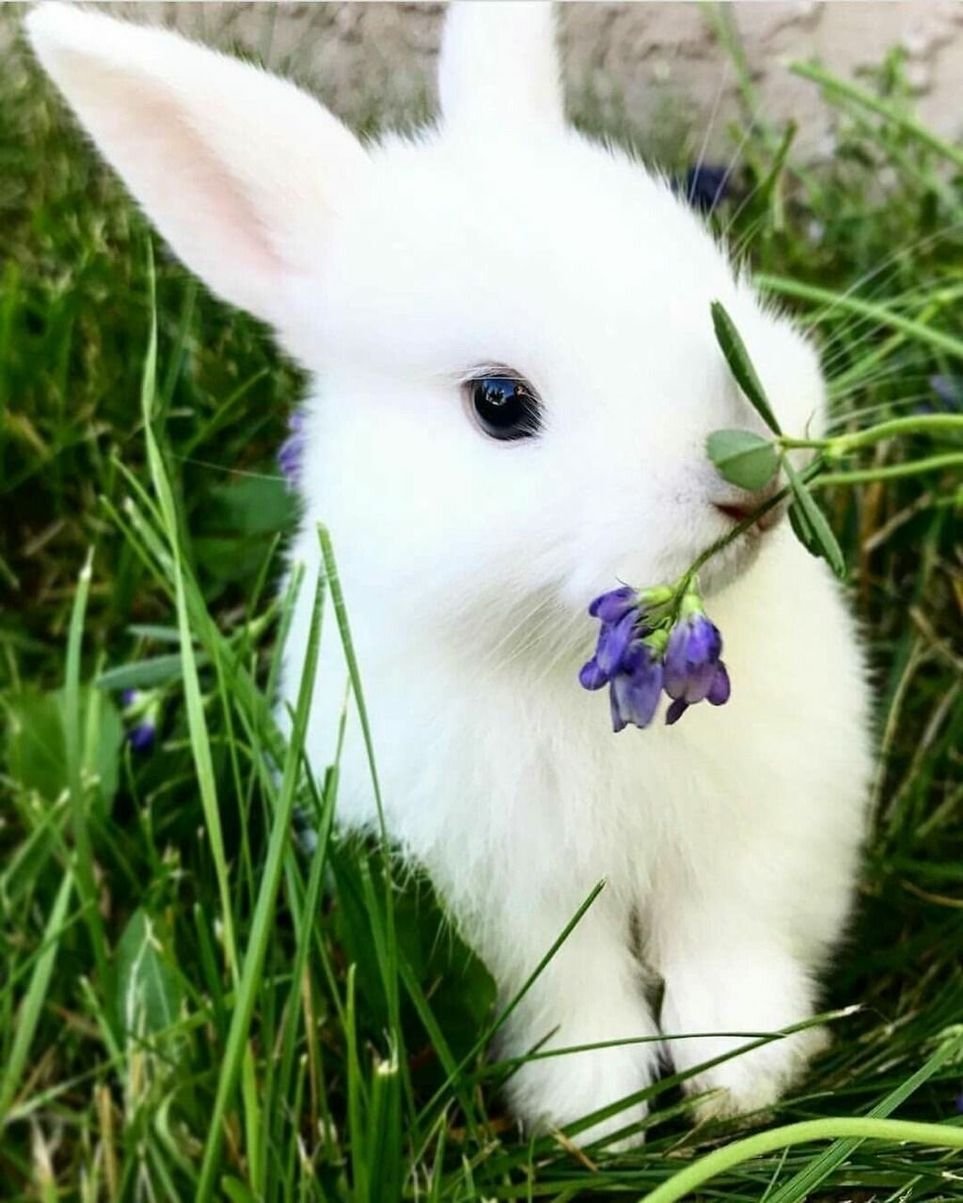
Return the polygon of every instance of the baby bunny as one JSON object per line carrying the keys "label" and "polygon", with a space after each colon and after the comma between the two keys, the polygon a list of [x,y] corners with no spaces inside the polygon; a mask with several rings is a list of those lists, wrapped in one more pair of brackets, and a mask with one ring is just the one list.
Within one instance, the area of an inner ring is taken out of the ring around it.
{"label": "baby bunny", "polygon": [[[663,1053],[685,1071],[813,1014],[819,975],[848,918],[863,831],[870,759],[867,687],[856,631],[832,579],[779,522],[748,532],[705,569],[701,584],[725,640],[733,698],[726,708],[695,707],[679,724],[613,735],[604,706],[577,683],[595,636],[585,605],[623,580],[640,586],[674,579],[754,501],[723,483],[705,457],[705,437],[715,429],[756,423],[715,342],[709,304],[718,298],[735,320],[785,430],[819,429],[825,398],[814,351],[738,277],[699,219],[632,158],[566,127],[550,5],[534,3],[453,3],[440,58],[440,119],[415,137],[364,145],[313,99],[285,81],[171,35],[51,3],[33,10],[27,28],[41,62],[174,250],[217,294],[272,324],[283,347],[317,375],[303,413],[302,522],[290,555],[316,572],[318,522],[332,530],[366,690],[390,836],[405,855],[428,870],[457,922],[492,970],[505,1001],[514,996],[598,882],[606,884],[508,1022],[502,1053],[597,1046],[528,1062],[509,1083],[515,1113],[535,1129],[576,1120],[646,1088]],[[800,1075],[821,1038],[812,1027],[705,1068],[687,1080],[706,1112],[736,1114],[768,1106]],[[318,772],[332,759],[346,674],[336,632],[326,627],[309,731],[309,756]],[[372,829],[377,814],[356,720],[350,723],[338,820],[346,828]],[[282,698],[293,701],[305,653],[311,589],[304,590],[288,639]],[[581,1134],[592,1139],[645,1118],[638,1099]],[[654,976],[665,985],[657,1016],[645,987]]]}

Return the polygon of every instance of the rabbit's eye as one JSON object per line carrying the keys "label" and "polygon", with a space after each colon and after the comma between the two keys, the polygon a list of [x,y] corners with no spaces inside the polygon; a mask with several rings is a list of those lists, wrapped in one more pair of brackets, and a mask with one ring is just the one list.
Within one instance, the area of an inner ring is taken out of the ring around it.
{"label": "rabbit's eye", "polygon": [[478,425],[490,437],[505,441],[531,437],[538,433],[541,425],[541,406],[532,389],[522,380],[513,376],[492,374],[471,379],[465,384],[466,396]]}

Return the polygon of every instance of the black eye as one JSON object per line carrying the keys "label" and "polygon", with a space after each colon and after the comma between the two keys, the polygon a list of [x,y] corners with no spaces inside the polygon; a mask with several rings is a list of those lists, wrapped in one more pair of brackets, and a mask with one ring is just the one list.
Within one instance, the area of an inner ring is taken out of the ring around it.
{"label": "black eye", "polygon": [[487,435],[498,440],[515,440],[535,436],[541,427],[541,406],[532,389],[522,380],[514,376],[493,374],[478,377],[468,381],[465,386],[467,399],[478,424]]}

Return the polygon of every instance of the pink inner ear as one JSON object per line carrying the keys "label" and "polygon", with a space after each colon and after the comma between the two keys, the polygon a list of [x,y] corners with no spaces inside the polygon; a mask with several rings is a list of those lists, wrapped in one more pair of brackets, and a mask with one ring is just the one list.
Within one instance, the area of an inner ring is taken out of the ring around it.
{"label": "pink inner ear", "polygon": [[251,292],[276,289],[284,268],[268,237],[265,221],[253,202],[247,183],[230,170],[224,159],[190,122],[189,113],[177,101],[177,92],[121,70],[101,70],[92,88],[84,85],[90,64],[78,62],[70,91],[93,135],[171,247],[215,289],[231,296],[229,281],[246,282]]}
{"label": "pink inner ear", "polygon": [[[116,103],[101,110],[104,146],[117,168],[176,252],[190,263],[212,257],[229,257],[231,273],[245,271],[266,278],[279,278],[282,264],[271,246],[266,229],[241,180],[236,177],[189,121],[182,108],[161,88],[140,79],[118,78],[118,87],[100,95],[104,100],[113,94]],[[115,157],[114,147],[122,148]]]}

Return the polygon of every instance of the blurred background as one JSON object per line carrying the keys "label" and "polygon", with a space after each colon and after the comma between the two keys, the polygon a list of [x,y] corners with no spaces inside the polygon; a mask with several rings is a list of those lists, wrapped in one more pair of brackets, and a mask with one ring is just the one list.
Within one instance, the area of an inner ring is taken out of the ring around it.
{"label": "blurred background", "polygon": [[[678,139],[706,139],[710,155],[728,150],[727,127],[744,116],[745,84],[752,87],[752,101],[773,123],[793,118],[800,124],[796,152],[811,158],[829,157],[835,148],[833,113],[814,103],[812,89],[788,71],[790,61],[816,59],[842,78],[856,78],[875,67],[895,48],[905,55],[905,75],[922,122],[943,135],[956,136],[963,121],[963,7],[954,0],[852,0],[826,3],[815,0],[752,0],[716,6],[658,1],[635,3],[562,3],[560,25],[570,106],[577,113],[591,107],[605,127],[629,122],[651,151],[675,145]],[[176,28],[211,45],[253,54],[273,68],[299,79],[353,126],[365,125],[375,110],[415,121],[432,109],[443,3],[206,3],[141,1],[100,4],[115,13]],[[6,4],[1,14],[9,38],[17,23],[17,4]],[[722,49],[727,46],[743,56],[746,80]]]}

